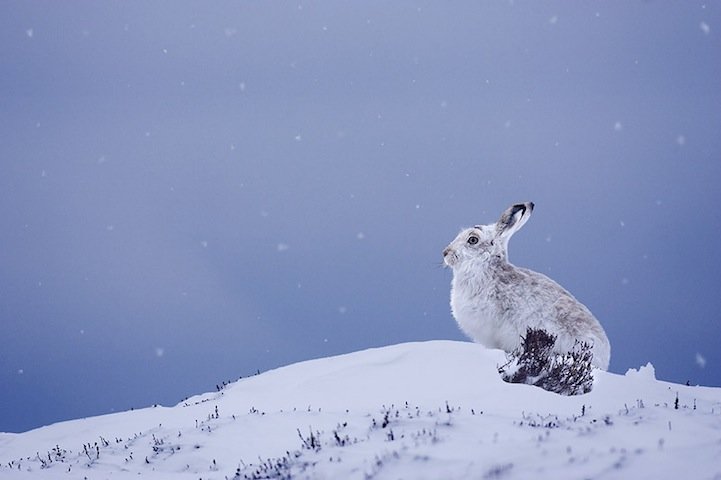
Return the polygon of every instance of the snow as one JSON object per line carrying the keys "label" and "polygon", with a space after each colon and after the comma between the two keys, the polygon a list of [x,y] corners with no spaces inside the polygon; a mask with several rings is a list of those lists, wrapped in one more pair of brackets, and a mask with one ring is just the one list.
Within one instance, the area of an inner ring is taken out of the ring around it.
{"label": "snow", "polygon": [[172,408],[156,407],[60,423],[19,434],[0,434],[0,478],[176,478],[199,479],[254,478],[396,479],[527,478],[678,478],[693,472],[694,478],[717,478],[721,473],[721,389],[658,382],[651,364],[621,375],[597,371],[592,393],[568,398],[530,386],[504,383],[495,369],[506,359],[502,352],[467,342],[433,341],[397,345],[295,364],[219,387],[219,391],[193,397]]}

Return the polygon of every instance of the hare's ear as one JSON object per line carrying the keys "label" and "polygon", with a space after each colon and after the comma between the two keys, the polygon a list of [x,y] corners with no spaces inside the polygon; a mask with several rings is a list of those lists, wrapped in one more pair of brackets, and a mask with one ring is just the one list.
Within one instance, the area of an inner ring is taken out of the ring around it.
{"label": "hare's ear", "polygon": [[527,202],[512,205],[502,214],[496,225],[497,237],[508,238],[523,226],[530,217],[534,207],[534,202]]}

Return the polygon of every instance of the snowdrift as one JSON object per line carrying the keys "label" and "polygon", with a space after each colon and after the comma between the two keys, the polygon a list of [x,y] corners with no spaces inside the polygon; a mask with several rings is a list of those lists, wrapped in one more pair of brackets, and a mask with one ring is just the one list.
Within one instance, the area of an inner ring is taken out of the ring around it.
{"label": "snowdrift", "polygon": [[19,434],[0,434],[0,478],[163,478],[212,479],[255,478],[382,479],[553,478],[721,478],[721,388],[683,386],[657,381],[651,364],[623,375],[595,371],[593,392],[573,397],[562,396],[527,385],[503,383],[496,370],[505,360],[504,353],[472,343],[441,341],[397,345],[295,364],[232,383],[219,391],[193,397],[173,407],[156,407],[60,423]]}

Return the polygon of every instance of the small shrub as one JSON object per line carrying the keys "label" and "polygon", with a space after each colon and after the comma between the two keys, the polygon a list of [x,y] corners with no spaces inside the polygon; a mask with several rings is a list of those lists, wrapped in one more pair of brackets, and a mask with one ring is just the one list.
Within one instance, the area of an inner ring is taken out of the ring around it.
{"label": "small shrub", "polygon": [[591,392],[593,382],[591,361],[593,357],[590,344],[577,341],[572,351],[560,354],[552,352],[555,345],[556,337],[542,329],[534,329],[529,327],[526,334],[522,339],[520,348],[508,355],[508,362],[498,369],[504,381],[511,383],[523,383],[537,386],[545,390],[565,395],[576,395]]}
{"label": "small shrub", "polygon": [[322,447],[320,437],[320,432],[316,431],[315,434],[310,428],[308,437],[304,437],[300,430],[301,429],[297,429],[297,433],[302,442],[302,447],[307,450],[311,450],[316,452],[320,451]]}

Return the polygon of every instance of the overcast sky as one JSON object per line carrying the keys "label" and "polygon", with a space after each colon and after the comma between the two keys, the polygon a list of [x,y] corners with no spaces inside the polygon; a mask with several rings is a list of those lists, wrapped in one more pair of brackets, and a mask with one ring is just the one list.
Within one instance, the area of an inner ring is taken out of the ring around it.
{"label": "overcast sky", "polygon": [[612,345],[611,371],[621,373],[652,361],[660,379],[721,386],[721,212],[721,6],[714,2],[629,1],[607,2],[248,2],[132,1],[64,3],[49,1],[4,1],[0,6],[0,315],[0,431],[22,431],[53,422],[156,404],[173,405],[187,396],[215,389],[218,383],[301,360],[402,342],[441,339],[465,340],[449,312],[450,271],[441,267],[441,251],[463,226],[493,222],[512,202],[535,201],[534,216],[510,243],[510,261],[552,276],[591,309],[606,329]]}

